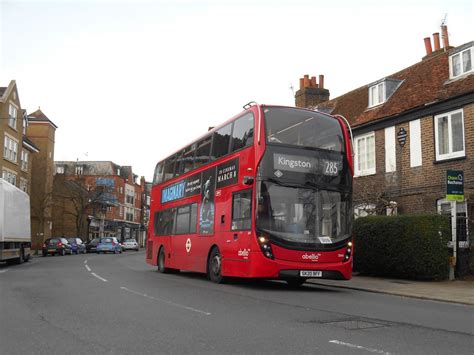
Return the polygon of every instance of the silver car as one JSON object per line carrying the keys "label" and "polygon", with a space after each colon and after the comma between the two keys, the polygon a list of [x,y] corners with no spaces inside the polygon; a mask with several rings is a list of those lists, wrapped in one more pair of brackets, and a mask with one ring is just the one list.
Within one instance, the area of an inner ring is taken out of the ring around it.
{"label": "silver car", "polygon": [[123,244],[123,249],[126,250],[132,250],[139,251],[139,246],[136,240],[134,239],[126,239]]}

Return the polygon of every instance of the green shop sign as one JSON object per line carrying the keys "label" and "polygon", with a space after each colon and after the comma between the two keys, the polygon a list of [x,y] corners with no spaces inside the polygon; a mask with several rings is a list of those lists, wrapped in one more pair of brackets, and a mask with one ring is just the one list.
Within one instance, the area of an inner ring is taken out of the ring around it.
{"label": "green shop sign", "polygon": [[464,201],[464,176],[463,171],[453,170],[447,170],[447,176],[446,185],[447,189],[446,198],[449,201],[460,201],[460,202]]}

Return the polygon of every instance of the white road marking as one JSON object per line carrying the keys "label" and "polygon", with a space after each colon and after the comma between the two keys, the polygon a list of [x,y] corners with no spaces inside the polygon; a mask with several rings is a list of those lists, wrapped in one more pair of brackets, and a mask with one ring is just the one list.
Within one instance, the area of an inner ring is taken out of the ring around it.
{"label": "white road marking", "polygon": [[84,262],[84,264],[87,264],[88,260],[86,259]]}
{"label": "white road marking", "polygon": [[0,270],[0,273],[4,273],[8,271],[10,269],[6,269],[4,270]]}
{"label": "white road marking", "polygon": [[174,302],[155,297],[140,293],[136,291],[129,289],[125,287],[121,287],[122,290],[129,292],[133,294],[137,295],[150,299],[161,302],[180,308],[206,315],[211,315],[211,313],[207,312],[197,309],[183,305],[175,303]]}
{"label": "white road marking", "polygon": [[91,270],[91,268],[86,264],[85,266],[88,271],[90,272]]}
{"label": "white road marking", "polygon": [[107,282],[107,280],[96,274],[92,272],[91,274],[100,280],[104,282]]}
{"label": "white road marking", "polygon": [[351,348],[368,351],[368,352],[380,354],[389,355],[390,353],[380,350],[376,349],[368,348],[358,345],[349,343],[343,342],[336,340],[330,340],[329,343],[331,343],[344,346]]}

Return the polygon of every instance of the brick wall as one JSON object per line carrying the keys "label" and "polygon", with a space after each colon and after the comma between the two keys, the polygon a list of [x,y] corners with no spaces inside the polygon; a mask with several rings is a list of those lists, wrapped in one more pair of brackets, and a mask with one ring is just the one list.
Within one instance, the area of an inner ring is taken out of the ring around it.
{"label": "brick wall", "polygon": [[465,147],[466,157],[462,159],[442,162],[435,162],[434,116],[422,117],[420,121],[421,125],[422,157],[422,166],[410,168],[410,131],[408,122],[394,126],[396,134],[403,127],[408,133],[406,144],[403,148],[397,143],[396,151],[397,169],[394,173],[385,173],[385,154],[384,129],[375,132],[376,156],[376,175],[359,177],[354,179],[354,193],[356,197],[364,186],[373,186],[385,192],[387,196],[398,203],[399,213],[436,213],[436,201],[445,197],[446,189],[446,170],[463,170],[465,178],[465,194],[468,201],[474,200],[474,103],[464,107],[464,117]]}

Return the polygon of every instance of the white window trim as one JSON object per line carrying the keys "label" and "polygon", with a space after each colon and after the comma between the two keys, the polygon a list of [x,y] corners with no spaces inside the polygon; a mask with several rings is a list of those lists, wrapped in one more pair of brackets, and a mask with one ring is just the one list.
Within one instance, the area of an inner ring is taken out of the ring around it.
{"label": "white window trim", "polygon": [[[5,167],[3,167],[2,176],[3,179],[11,184],[17,186],[18,176],[16,172]],[[8,177],[9,175],[13,177],[14,177],[14,182],[11,182]]]}
{"label": "white window trim", "polygon": [[[474,47],[471,47],[459,52],[458,52],[454,54],[449,57],[449,67],[450,79],[456,79],[473,72],[474,70],[474,65],[473,61],[474,59],[473,54],[474,56]],[[470,51],[471,57],[471,69],[465,72],[463,72],[462,61],[462,53],[467,52],[465,51]],[[453,64],[453,58],[458,55],[460,56],[461,64],[461,72],[458,76],[454,76],[453,69],[454,69]]]}
{"label": "white window trim", "polygon": [[29,152],[24,149],[22,149],[21,154],[21,170],[27,172],[28,172],[29,162]]}
{"label": "white window trim", "polygon": [[375,145],[375,133],[373,130],[372,132],[354,137],[354,153],[355,151],[354,160],[354,173],[356,177],[361,176],[373,175],[376,174],[376,153],[374,148],[374,167],[369,169],[359,170],[358,165],[359,167],[358,140],[362,139],[366,139],[372,136],[374,137],[374,147]]}
{"label": "white window trim", "polygon": [[[378,106],[386,102],[386,82],[384,81],[379,83],[378,83],[369,87],[369,97],[368,108],[370,108]],[[374,103],[374,98],[372,95],[372,88],[376,87],[377,94],[378,92],[378,88],[381,84],[383,93],[382,94],[382,98],[379,98],[379,101],[375,102]]]}
{"label": "white window trim", "polygon": [[[19,152],[18,152],[20,145],[19,146],[19,141],[15,138],[6,133],[5,134],[3,141],[3,158],[13,163],[18,164],[18,158]],[[11,152],[14,152],[15,154],[15,159],[11,159],[11,157],[5,155],[5,140],[6,138],[16,144],[16,150],[13,149],[13,150],[9,148],[10,144],[9,143],[7,149],[10,153],[7,154],[11,154]]]}
{"label": "white window trim", "polygon": [[394,172],[397,170],[396,163],[396,154],[395,131],[395,126],[390,126],[392,127],[385,128],[385,168],[386,172]]}
{"label": "white window trim", "polygon": [[[17,130],[18,122],[18,117],[19,107],[11,101],[9,101],[8,116],[8,126],[13,129],[16,130]],[[14,124],[16,125],[12,126],[10,123],[10,115],[11,107],[15,108],[15,113]]]}
{"label": "white window trim", "polygon": [[[441,161],[465,156],[465,133],[464,116],[463,109],[459,109],[434,116],[435,145],[436,161]],[[455,114],[460,112],[462,115],[462,123],[463,145],[463,150],[456,152],[452,152],[452,130],[451,117]],[[439,146],[438,119],[444,117],[448,117],[448,133],[449,143],[448,141],[449,149],[449,153],[443,154],[439,154]]]}
{"label": "white window trim", "polygon": [[410,166],[411,168],[415,167],[422,166],[422,154],[421,131],[421,123],[420,118],[409,122],[409,130],[410,137],[409,135],[410,153]]}

